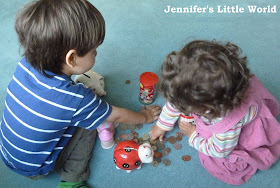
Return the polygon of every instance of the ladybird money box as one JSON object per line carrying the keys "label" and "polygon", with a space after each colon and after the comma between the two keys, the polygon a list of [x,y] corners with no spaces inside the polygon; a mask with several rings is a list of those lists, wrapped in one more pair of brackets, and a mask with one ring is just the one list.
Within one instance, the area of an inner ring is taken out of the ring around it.
{"label": "ladybird money box", "polygon": [[117,169],[121,169],[125,170],[129,173],[130,172],[134,169],[140,169],[143,162],[144,163],[152,163],[153,159],[153,150],[150,144],[149,143],[145,143],[141,145],[133,141],[128,140],[130,141],[123,141],[117,144],[114,150],[114,154],[113,158]]}

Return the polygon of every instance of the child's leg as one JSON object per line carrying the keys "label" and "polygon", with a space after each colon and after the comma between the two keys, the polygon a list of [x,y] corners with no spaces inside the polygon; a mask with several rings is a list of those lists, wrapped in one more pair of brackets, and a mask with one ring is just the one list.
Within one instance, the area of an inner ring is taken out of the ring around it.
{"label": "child's leg", "polygon": [[88,130],[81,128],[77,128],[71,139],[67,145],[62,151],[59,156],[56,162],[55,169],[58,173],[60,176],[61,180],[69,182],[73,182],[86,181],[89,177],[89,161],[91,157],[92,150],[95,142],[96,134],[96,130]]}
{"label": "child's leg", "polygon": [[99,125],[97,129],[99,138],[100,138],[101,142],[101,146],[105,149],[110,149],[114,144],[114,136],[116,124],[109,122],[105,121]]}

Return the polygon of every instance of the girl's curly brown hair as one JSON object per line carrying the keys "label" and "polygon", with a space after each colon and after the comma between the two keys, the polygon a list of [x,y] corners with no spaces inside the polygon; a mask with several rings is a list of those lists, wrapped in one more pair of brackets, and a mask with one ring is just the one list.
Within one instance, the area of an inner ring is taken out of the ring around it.
{"label": "girl's curly brown hair", "polygon": [[225,116],[228,111],[240,105],[244,97],[244,94],[249,85],[250,73],[249,69],[247,67],[246,57],[240,57],[241,49],[234,44],[228,42],[224,45],[214,41],[209,41],[199,40],[188,43],[180,52],[173,52],[168,55],[164,61],[161,70],[161,78],[159,84],[159,89],[161,93],[163,93],[164,98],[182,112],[186,114],[195,113],[202,115],[210,119],[218,117]]}

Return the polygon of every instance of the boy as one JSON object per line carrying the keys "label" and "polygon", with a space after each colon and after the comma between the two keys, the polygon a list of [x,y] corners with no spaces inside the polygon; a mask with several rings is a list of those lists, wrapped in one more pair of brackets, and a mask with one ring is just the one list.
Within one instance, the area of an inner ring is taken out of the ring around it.
{"label": "boy", "polygon": [[8,86],[4,112],[0,129],[0,146],[1,156],[6,165],[15,172],[34,179],[47,174],[54,169],[59,173],[62,180],[58,187],[86,186],[84,182],[89,176],[88,164],[94,142],[96,133],[95,129],[104,121],[118,123],[118,122],[134,124],[151,123],[156,120],[160,111],[160,106],[151,106],[146,109],[142,108],[138,113],[126,109],[115,107],[96,97],[92,90],[86,88],[80,84],[76,85],[71,79],[72,75],[81,74],[91,69],[95,63],[96,49],[103,42],[105,34],[105,24],[101,13],[91,4],[85,0],[41,0],[27,4],[17,15],[15,27],[20,43],[24,49],[24,57],[18,64],[12,80]]}

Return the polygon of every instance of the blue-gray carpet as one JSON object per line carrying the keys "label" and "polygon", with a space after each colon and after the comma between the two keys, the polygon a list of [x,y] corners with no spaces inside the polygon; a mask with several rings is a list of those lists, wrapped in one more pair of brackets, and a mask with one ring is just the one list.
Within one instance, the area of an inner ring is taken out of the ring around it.
{"label": "blue-gray carpet", "polygon": [[[280,26],[279,22],[280,14],[280,4],[278,0],[261,0],[257,1],[243,0],[228,1],[224,0],[217,1],[165,0],[90,0],[105,17],[107,31],[104,43],[98,49],[98,54],[96,63],[93,69],[105,77],[107,95],[104,99],[114,105],[139,111],[141,105],[138,100],[139,90],[139,77],[142,72],[151,71],[159,75],[162,61],[169,52],[181,49],[186,43],[196,39],[216,39],[220,41],[230,41],[240,46],[248,57],[250,68],[258,77],[273,95],[280,101],[280,73]],[[202,166],[199,161],[197,151],[188,146],[186,137],[181,142],[183,146],[181,150],[173,150],[166,158],[170,159],[172,165],[165,167],[161,162],[158,167],[154,167],[150,164],[144,164],[140,170],[136,170],[129,174],[124,171],[116,169],[112,159],[114,149],[106,150],[102,149],[98,139],[94,148],[91,163],[91,175],[88,183],[91,187],[100,188],[115,187],[126,188],[130,187],[139,188],[143,187],[150,188],[172,188],[191,187],[195,188],[206,187],[235,187],[226,184],[212,177]],[[29,0],[12,0],[6,1],[2,0],[0,4],[1,9],[0,14],[0,55],[2,59],[0,65],[0,70],[3,77],[0,81],[0,115],[2,116],[7,85],[11,79],[16,66],[20,58],[19,46],[13,24],[18,9]],[[52,173],[45,178],[36,181],[25,178],[10,171],[1,160],[0,165],[0,188],[34,188],[43,187],[52,188],[56,186],[60,180],[56,173]],[[247,187],[262,188],[271,187],[275,188],[280,187],[280,163],[279,161],[268,170],[258,171],[246,184],[239,187]],[[175,7],[188,7],[196,5],[202,7],[215,8],[213,13],[164,13],[168,5]],[[248,13],[247,5],[256,5],[264,7],[276,5],[276,13]],[[217,13],[217,5],[239,6],[245,9],[245,13]],[[152,125],[144,125],[138,134],[148,133]],[[189,155],[193,158],[188,162],[183,162],[180,157],[185,154]],[[154,103],[163,105],[165,100],[159,95]],[[174,135],[179,129],[177,128],[167,134],[167,136]],[[125,80],[130,80],[131,84],[126,84]],[[121,133],[118,129],[117,135]]]}

